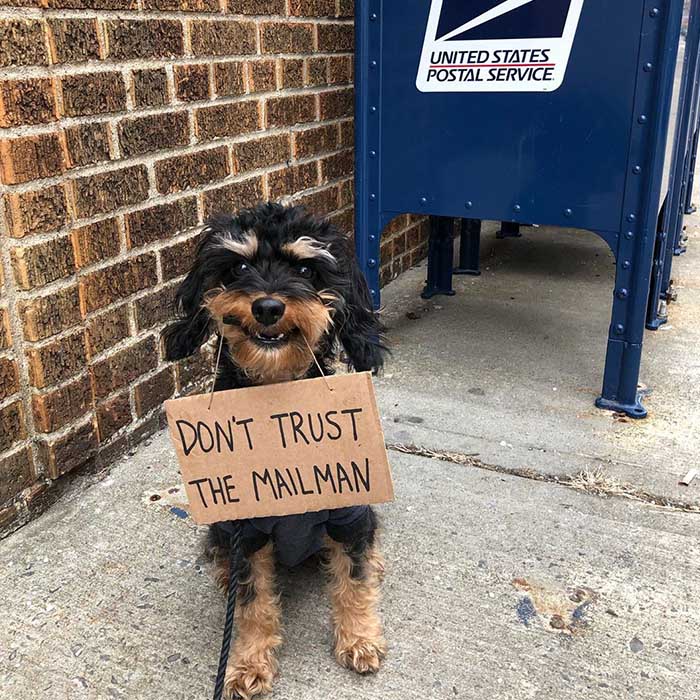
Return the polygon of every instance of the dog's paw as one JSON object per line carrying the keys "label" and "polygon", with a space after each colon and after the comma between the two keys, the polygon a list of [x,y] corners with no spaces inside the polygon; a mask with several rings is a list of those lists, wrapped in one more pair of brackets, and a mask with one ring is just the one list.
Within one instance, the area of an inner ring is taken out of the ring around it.
{"label": "dog's paw", "polygon": [[232,667],[227,672],[225,682],[225,696],[227,700],[239,699],[249,700],[255,696],[271,692],[274,675],[274,670],[268,664],[251,662],[247,664],[239,663]]}
{"label": "dog's paw", "polygon": [[335,647],[335,656],[340,665],[361,674],[368,674],[377,672],[386,653],[386,641],[380,637],[371,639],[357,638],[340,643]]}

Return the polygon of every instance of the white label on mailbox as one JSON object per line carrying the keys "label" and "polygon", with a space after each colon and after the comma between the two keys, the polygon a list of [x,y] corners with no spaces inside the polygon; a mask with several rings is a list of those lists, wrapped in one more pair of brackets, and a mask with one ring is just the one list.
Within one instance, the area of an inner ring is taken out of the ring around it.
{"label": "white label on mailbox", "polygon": [[583,5],[583,0],[432,0],[416,86],[421,92],[552,92],[562,85]]}

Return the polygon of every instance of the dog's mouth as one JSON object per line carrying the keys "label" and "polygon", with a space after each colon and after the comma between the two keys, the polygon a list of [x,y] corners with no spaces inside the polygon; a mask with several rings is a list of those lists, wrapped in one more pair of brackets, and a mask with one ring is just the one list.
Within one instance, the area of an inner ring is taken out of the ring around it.
{"label": "dog's mouth", "polygon": [[252,342],[261,347],[268,349],[274,349],[283,347],[291,341],[300,331],[296,328],[292,328],[284,331],[274,330],[253,330],[245,327],[237,317],[233,316],[226,316],[222,319],[224,324],[237,326],[245,333]]}
{"label": "dog's mouth", "polygon": [[276,334],[272,332],[264,331],[256,332],[252,334],[248,333],[249,337],[256,343],[262,347],[273,348],[281,347],[289,342],[291,338],[297,331],[294,329],[287,332],[281,332]]}

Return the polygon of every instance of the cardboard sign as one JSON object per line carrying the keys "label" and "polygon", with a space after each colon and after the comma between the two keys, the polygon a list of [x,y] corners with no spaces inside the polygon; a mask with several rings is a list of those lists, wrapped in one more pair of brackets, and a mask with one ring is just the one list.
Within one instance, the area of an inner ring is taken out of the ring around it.
{"label": "cardboard sign", "polygon": [[393,500],[393,486],[371,378],[368,372],[239,389],[215,393],[209,409],[210,395],[200,395],[166,401],[165,405],[171,437],[177,453],[193,519],[200,524],[253,517],[292,514]]}

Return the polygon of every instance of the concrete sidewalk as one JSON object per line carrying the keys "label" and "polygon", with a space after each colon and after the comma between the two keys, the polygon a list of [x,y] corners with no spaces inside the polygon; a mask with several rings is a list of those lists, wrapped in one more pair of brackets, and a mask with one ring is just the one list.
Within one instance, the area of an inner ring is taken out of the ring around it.
{"label": "concrete sidewalk", "polygon": [[[286,641],[281,656],[281,672],[273,699],[535,698],[640,698],[652,700],[696,697],[700,667],[700,513],[700,483],[681,488],[676,482],[700,455],[698,388],[700,325],[700,238],[693,220],[689,253],[675,263],[679,298],[665,330],[647,334],[643,381],[652,387],[649,419],[636,423],[593,408],[601,380],[612,286],[613,261],[604,244],[589,234],[526,228],[523,239],[484,240],[483,277],[457,279],[457,296],[424,302],[418,298],[425,269],[412,271],[388,287],[384,296],[394,355],[377,387],[395,478],[397,501],[380,508],[385,524],[384,547],[388,563],[383,610],[391,653],[378,676],[362,679],[337,667],[331,656],[329,614],[320,576],[311,565],[282,575]],[[160,434],[86,490],[77,486],[44,516],[0,543],[0,697],[14,700],[45,698],[205,699],[211,695],[225,605],[200,557],[202,533],[181,508],[177,469],[166,435]]]}

